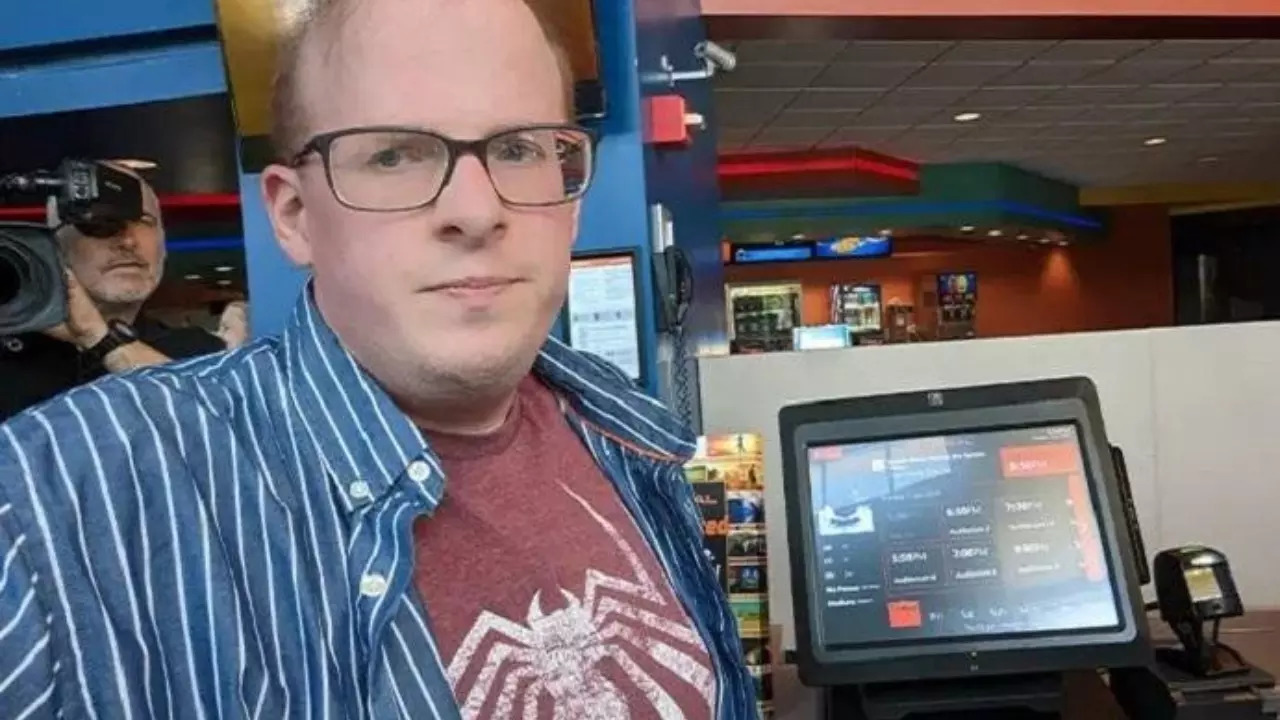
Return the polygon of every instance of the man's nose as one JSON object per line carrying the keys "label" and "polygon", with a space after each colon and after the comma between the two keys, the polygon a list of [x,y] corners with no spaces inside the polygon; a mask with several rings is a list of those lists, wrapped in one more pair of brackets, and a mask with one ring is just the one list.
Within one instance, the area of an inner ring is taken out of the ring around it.
{"label": "man's nose", "polygon": [[438,230],[443,236],[478,241],[488,240],[504,226],[504,207],[482,162],[472,155],[463,155],[458,159],[448,183],[441,193],[435,205]]}

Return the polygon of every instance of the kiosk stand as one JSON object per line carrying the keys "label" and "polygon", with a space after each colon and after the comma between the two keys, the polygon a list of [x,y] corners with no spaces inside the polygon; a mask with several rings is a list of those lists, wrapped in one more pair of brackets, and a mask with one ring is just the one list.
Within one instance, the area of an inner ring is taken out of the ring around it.
{"label": "kiosk stand", "polygon": [[[1217,641],[1217,621],[1244,612],[1223,556],[1207,548],[1184,548],[1158,554],[1154,572],[1162,613],[1182,642],[1173,648],[1153,648],[1141,590],[1150,577],[1120,451],[1108,444],[1095,388],[1088,379],[1073,378],[815,402],[783,408],[779,416],[800,678],[808,686],[824,688],[826,720],[1015,720],[1118,717],[1117,701],[1131,720],[1248,720],[1274,716],[1274,680]],[[1111,694],[1102,683],[1102,670],[1110,673]]]}

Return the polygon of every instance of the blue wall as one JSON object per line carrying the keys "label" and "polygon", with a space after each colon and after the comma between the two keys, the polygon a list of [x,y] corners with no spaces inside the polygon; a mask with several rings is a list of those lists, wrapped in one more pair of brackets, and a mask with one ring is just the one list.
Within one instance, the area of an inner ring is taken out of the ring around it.
{"label": "blue wall", "polygon": [[130,0],[105,4],[94,0],[4,0],[0,2],[0,118],[156,101],[225,91],[225,79],[220,50],[214,34],[213,0]]}
{"label": "blue wall", "polygon": [[[708,123],[705,130],[692,130],[692,145],[683,149],[646,149],[645,166],[648,203],[662,203],[670,210],[674,223],[676,244],[690,254],[694,267],[694,301],[687,319],[687,350],[691,353],[727,353],[723,264],[721,258],[718,187],[716,173],[717,152],[714,128],[711,80],[680,82],[673,88],[666,84],[641,88],[644,96],[677,93],[685,98],[688,111],[702,114]],[[691,70],[699,68],[692,51],[695,45],[706,38],[699,0],[644,0],[639,2],[637,27],[639,67],[642,72],[658,70],[660,56],[666,54],[677,70]]]}

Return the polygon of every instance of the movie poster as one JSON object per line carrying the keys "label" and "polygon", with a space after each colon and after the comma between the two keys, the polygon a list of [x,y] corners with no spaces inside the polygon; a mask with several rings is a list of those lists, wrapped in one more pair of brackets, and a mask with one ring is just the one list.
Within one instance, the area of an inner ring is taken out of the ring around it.
{"label": "movie poster", "polygon": [[756,434],[733,434],[700,437],[697,455],[686,465],[686,475],[693,486],[705,525],[705,538],[737,619],[748,665],[756,680],[760,714],[765,719],[772,717],[772,664],[768,604],[762,439]]}

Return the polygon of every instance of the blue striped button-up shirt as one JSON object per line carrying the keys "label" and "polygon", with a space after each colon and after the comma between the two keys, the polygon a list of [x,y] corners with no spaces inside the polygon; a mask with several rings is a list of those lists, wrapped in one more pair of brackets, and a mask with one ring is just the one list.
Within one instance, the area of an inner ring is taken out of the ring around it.
{"label": "blue striped button-up shirt", "polygon": [[[0,428],[0,714],[5,718],[459,718],[431,628],[430,613],[413,590],[412,522],[436,508],[447,488],[441,466],[417,429],[346,352],[305,292],[284,334],[228,353],[105,379],[21,414]],[[566,420],[582,438],[647,539],[711,654],[718,682],[718,716],[723,720],[756,717],[754,684],[743,663],[734,619],[701,548],[701,524],[680,465],[695,445],[680,423],[610,366],[549,339],[534,370],[566,397]]]}

